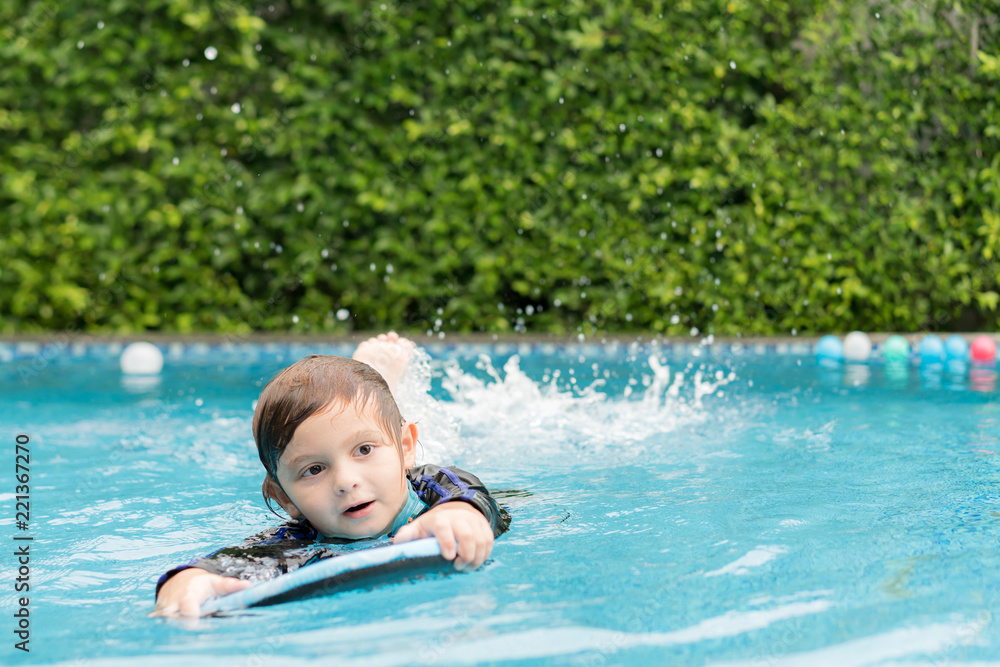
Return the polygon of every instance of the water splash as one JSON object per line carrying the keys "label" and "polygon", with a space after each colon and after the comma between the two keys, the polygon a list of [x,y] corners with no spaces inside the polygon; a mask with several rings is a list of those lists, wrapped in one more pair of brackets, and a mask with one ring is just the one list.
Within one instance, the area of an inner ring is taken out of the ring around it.
{"label": "water splash", "polygon": [[[456,360],[433,362],[419,347],[410,369],[401,383],[399,401],[404,417],[418,422],[422,452],[418,452],[418,462],[459,461],[471,464],[509,468],[511,463],[600,464],[645,450],[651,438],[662,446],[663,436],[688,425],[703,423],[719,413],[704,406],[705,397],[723,395],[721,388],[736,379],[735,373],[719,371],[707,377],[703,370],[673,373],[654,355],[647,360],[653,376],[645,375],[646,366],[637,364],[623,389],[600,377],[580,388],[565,385],[558,371],[537,382],[522,369],[520,356],[512,355],[499,370],[488,355],[480,355],[474,366],[486,379],[464,371]],[[438,401],[430,395],[432,378],[440,377],[445,396]]]}

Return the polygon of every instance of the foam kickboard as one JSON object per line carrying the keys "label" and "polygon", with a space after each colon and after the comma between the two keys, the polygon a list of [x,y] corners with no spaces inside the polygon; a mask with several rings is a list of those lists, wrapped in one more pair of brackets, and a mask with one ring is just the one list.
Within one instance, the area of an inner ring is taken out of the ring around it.
{"label": "foam kickboard", "polygon": [[453,570],[453,563],[443,558],[436,538],[425,539],[362,550],[322,560],[232,594],[210,599],[201,605],[202,614],[231,611],[254,606],[268,605],[332,594],[356,588],[371,587],[396,581],[402,581],[421,574]]}

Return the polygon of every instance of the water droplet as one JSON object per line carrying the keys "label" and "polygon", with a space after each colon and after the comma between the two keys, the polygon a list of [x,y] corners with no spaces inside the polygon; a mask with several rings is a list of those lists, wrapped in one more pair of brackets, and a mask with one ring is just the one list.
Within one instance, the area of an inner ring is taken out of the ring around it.
{"label": "water droplet", "polygon": [[179,158],[175,156],[174,158],[173,156],[172,163],[175,165],[179,165]]}
{"label": "water droplet", "polygon": [[336,316],[338,320],[343,321],[347,320],[351,314],[346,308],[342,308],[337,311]]}
{"label": "water droplet", "polygon": [[216,48],[212,46],[208,46],[204,51],[205,58],[213,62],[217,58],[218,52]]}
{"label": "water droplet", "polygon": [[202,406],[204,403],[203,399],[199,398],[195,401],[196,406]]}
{"label": "water droplet", "polygon": [[231,107],[231,109],[234,113],[239,114],[241,110],[241,105],[238,103],[234,103]]}

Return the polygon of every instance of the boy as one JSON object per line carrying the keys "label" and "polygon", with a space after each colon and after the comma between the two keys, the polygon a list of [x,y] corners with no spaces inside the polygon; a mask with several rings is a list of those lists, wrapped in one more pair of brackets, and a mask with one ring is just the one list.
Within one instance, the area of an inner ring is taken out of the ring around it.
{"label": "boy", "polygon": [[318,542],[331,543],[388,535],[397,543],[430,536],[438,538],[444,558],[455,561],[456,569],[479,567],[490,555],[494,538],[506,530],[510,520],[475,476],[460,470],[432,465],[414,466],[418,427],[402,419],[393,396],[412,355],[414,344],[391,331],[361,344],[352,359],[312,355],[281,371],[264,389],[254,412],[253,430],[260,458],[267,472],[262,486],[265,502],[275,499],[293,520],[252,537],[239,546],[221,550],[171,570],[158,580],[156,606],[150,616],[199,615],[203,601],[250,587],[254,580],[268,579],[318,559],[335,555],[336,550],[305,548]]}

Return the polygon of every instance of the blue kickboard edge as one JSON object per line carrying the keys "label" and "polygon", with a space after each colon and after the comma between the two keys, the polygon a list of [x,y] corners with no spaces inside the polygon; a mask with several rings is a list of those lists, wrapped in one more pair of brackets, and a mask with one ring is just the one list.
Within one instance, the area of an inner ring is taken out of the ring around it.
{"label": "blue kickboard edge", "polygon": [[237,610],[261,604],[270,604],[337,592],[344,587],[344,583],[373,578],[396,571],[431,569],[441,570],[453,564],[442,557],[438,540],[432,537],[409,542],[378,547],[350,553],[319,561],[238,592],[208,600],[201,605],[201,615]]}

